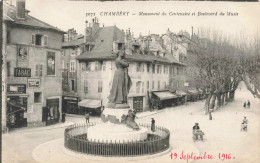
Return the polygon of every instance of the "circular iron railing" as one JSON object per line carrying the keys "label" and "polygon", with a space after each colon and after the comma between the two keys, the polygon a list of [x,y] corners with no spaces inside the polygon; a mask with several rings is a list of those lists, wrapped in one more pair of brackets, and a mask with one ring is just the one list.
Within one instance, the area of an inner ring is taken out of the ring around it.
{"label": "circular iron railing", "polygon": [[[75,152],[92,155],[103,156],[123,157],[138,156],[145,155],[154,154],[165,151],[169,148],[170,134],[169,130],[163,127],[155,126],[155,132],[148,132],[148,136],[147,140],[141,141],[118,141],[94,140],[88,140],[87,136],[88,128],[95,125],[95,123],[91,123],[87,124],[80,124],[72,125],[65,129],[64,136],[64,147]],[[146,124],[139,124],[139,126],[148,128],[148,131],[150,131],[151,126]]]}

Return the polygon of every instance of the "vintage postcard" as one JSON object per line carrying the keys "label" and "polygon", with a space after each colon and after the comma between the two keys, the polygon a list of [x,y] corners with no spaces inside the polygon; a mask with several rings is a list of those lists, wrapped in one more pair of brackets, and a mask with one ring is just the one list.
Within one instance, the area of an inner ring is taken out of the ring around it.
{"label": "vintage postcard", "polygon": [[120,1],[40,0],[3,0],[2,5],[3,12],[2,25],[2,109],[1,113],[2,123],[2,163],[52,163],[121,162],[206,163],[259,163],[260,157],[260,9],[260,2],[249,2],[141,1]]}

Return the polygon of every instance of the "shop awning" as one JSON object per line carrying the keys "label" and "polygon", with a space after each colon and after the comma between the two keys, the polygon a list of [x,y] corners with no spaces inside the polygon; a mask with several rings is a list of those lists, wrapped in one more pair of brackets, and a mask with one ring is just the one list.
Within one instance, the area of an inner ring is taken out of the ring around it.
{"label": "shop awning", "polygon": [[89,99],[85,99],[81,101],[78,103],[78,106],[90,108],[96,108],[101,107],[101,100],[95,100]]}
{"label": "shop awning", "polygon": [[178,90],[176,90],[176,95],[183,96],[187,95],[184,91]]}
{"label": "shop awning", "polygon": [[176,98],[178,97],[172,93],[168,91],[164,91],[162,92],[153,92],[154,94],[160,98],[160,100],[163,100]]}
{"label": "shop awning", "polygon": [[194,94],[198,94],[198,91],[196,90],[188,90],[188,93]]}

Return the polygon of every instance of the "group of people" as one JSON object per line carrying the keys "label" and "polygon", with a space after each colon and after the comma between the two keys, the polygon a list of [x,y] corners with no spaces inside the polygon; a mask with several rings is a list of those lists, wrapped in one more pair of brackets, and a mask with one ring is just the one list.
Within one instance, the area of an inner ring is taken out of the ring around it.
{"label": "group of people", "polygon": [[250,108],[250,101],[248,99],[248,102],[244,102],[244,106],[243,104],[244,109],[249,108]]}

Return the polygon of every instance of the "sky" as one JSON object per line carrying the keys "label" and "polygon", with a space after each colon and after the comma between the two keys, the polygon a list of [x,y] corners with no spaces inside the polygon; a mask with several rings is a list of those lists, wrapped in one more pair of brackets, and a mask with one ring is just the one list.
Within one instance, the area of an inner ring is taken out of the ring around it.
{"label": "sky", "polygon": [[[95,16],[98,18],[101,25],[110,26],[116,25],[120,29],[131,29],[135,36],[139,36],[140,32],[143,35],[147,35],[150,30],[150,33],[161,34],[165,33],[168,28],[173,32],[177,32],[181,30],[185,30],[190,33],[192,25],[194,29],[194,33],[198,33],[198,28],[213,29],[221,32],[225,34],[234,36],[239,35],[242,33],[245,34],[246,38],[250,38],[254,36],[259,28],[260,24],[260,3],[256,2],[251,3],[241,2],[209,2],[173,1],[171,2],[167,1],[163,2],[159,1],[158,2],[154,1],[146,2],[148,1],[120,1],[108,2],[86,1],[51,0],[26,0],[26,8],[31,11],[30,15],[66,31],[71,28],[75,28],[79,34],[84,34],[85,24],[86,20],[90,21],[94,17],[86,16],[86,13],[95,13]],[[129,12],[129,16],[101,16],[99,12],[113,12],[117,11]],[[169,12],[176,13],[191,13],[195,12],[196,16],[170,16]],[[160,16],[138,16],[139,12],[153,13],[160,12]],[[213,13],[217,12],[218,16],[197,16],[198,12],[204,12]],[[238,13],[238,16],[226,16],[227,12]],[[226,14],[223,16],[219,15],[220,11]],[[166,12],[166,16],[161,16],[162,12]]]}

